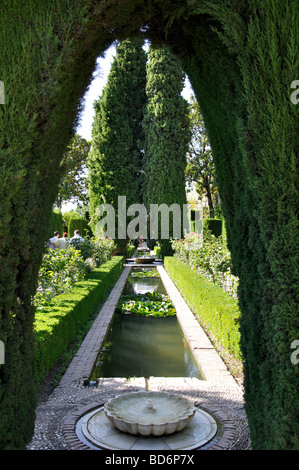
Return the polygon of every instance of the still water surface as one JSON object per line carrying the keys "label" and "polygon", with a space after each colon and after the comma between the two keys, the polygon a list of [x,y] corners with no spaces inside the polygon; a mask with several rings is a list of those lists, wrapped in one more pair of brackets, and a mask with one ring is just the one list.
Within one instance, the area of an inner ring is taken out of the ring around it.
{"label": "still water surface", "polygon": [[[148,377],[152,376],[161,377],[194,377],[201,379],[200,372],[187,342],[184,338],[182,330],[176,316],[159,318],[143,317],[120,313],[115,313],[113,318],[103,346],[100,351],[92,374],[91,381],[101,377]],[[129,278],[122,294],[156,291],[162,293],[166,293],[161,278],[153,278],[139,279]]]}

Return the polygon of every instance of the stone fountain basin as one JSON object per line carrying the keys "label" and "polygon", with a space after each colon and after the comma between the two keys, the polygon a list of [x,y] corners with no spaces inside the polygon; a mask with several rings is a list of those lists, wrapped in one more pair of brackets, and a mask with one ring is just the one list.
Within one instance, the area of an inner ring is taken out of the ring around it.
{"label": "stone fountain basin", "polygon": [[139,264],[147,264],[152,263],[156,260],[155,259],[154,257],[142,257],[138,258],[134,258],[134,262],[135,262]]}
{"label": "stone fountain basin", "polygon": [[111,423],[119,430],[129,434],[143,436],[158,436],[169,435],[183,430],[193,417],[197,409],[193,405],[189,400],[166,392],[134,392],[126,394],[110,399],[104,406],[104,412]]}

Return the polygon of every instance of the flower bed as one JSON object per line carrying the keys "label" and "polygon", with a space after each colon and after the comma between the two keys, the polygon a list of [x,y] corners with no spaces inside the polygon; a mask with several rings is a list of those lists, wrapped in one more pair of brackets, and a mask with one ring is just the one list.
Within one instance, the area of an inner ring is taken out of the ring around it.
{"label": "flower bed", "polygon": [[36,314],[34,326],[36,339],[36,344],[34,360],[34,374],[37,385],[43,380],[70,344],[84,324],[95,310],[99,303],[104,300],[115,283],[119,276],[123,268],[123,257],[119,256],[115,256],[98,268],[87,274],[84,280],[77,282],[65,293],[57,295],[49,302],[38,310]]}
{"label": "flower bed", "polygon": [[164,262],[165,268],[187,303],[194,313],[199,322],[207,332],[212,334],[216,339],[220,346],[237,359],[241,359],[239,326],[240,312],[237,300],[231,297],[228,293],[224,292],[220,286],[215,285],[193,270],[188,265],[173,257],[165,257]]}
{"label": "flower bed", "polygon": [[111,258],[113,249],[115,245],[113,240],[104,238],[100,239],[91,239],[87,238],[84,242],[77,241],[72,243],[68,242],[66,249],[48,249],[44,254],[38,277],[38,288],[33,302],[39,311],[46,305],[57,295],[67,292],[76,282],[81,281],[94,269],[100,266]]}
{"label": "flower bed", "polygon": [[231,296],[237,297],[238,278],[232,274],[232,267],[231,256],[229,251],[221,236],[217,237],[212,234],[209,230],[204,230],[204,234],[190,233],[180,240],[172,240],[172,247],[174,251],[174,256],[204,277],[228,291]]}

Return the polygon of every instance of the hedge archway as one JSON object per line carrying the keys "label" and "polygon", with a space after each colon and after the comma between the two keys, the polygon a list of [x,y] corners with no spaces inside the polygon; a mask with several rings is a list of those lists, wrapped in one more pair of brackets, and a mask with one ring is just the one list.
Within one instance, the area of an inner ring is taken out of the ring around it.
{"label": "hedge archway", "polygon": [[34,425],[35,394],[31,368],[34,345],[32,326],[34,315],[31,300],[36,288],[37,275],[59,181],[59,163],[75,127],[81,100],[90,82],[96,59],[116,39],[124,39],[141,29],[144,35],[157,45],[166,43],[179,58],[188,75],[203,113],[214,155],[219,186],[227,223],[227,231],[235,272],[240,277],[241,334],[245,368],[245,397],[253,448],[258,449],[298,448],[299,430],[299,365],[291,361],[291,343],[299,339],[298,296],[298,239],[296,151],[298,109],[295,101],[290,98],[294,81],[299,78],[298,63],[298,10],[295,0],[177,0],[111,0],[58,0],[54,2],[26,1],[20,7],[12,0],[7,0],[1,6],[0,31],[1,62],[0,77],[5,89],[5,103],[0,105],[0,192],[1,196],[0,273],[0,340],[5,344],[5,364],[0,366],[0,449],[23,448],[32,436]]}

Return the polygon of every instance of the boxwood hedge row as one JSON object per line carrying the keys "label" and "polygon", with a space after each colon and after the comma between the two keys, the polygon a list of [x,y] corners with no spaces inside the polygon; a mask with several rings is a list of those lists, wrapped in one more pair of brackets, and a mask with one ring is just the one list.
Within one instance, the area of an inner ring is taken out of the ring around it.
{"label": "boxwood hedge row", "polygon": [[118,278],[123,267],[123,257],[119,256],[115,256],[88,275],[84,280],[77,283],[67,293],[56,296],[47,307],[37,311],[34,324],[35,338],[34,371],[34,377],[37,384],[40,384],[64,352],[101,301],[103,301]]}
{"label": "boxwood hedge row", "polygon": [[182,294],[190,308],[193,310],[200,323],[203,322],[209,332],[211,332],[224,349],[238,359],[241,359],[240,341],[239,322],[240,312],[237,300],[232,298],[228,293],[224,292],[220,286],[215,285],[200,275],[178,259],[173,257],[164,257],[164,265],[169,275]]}

